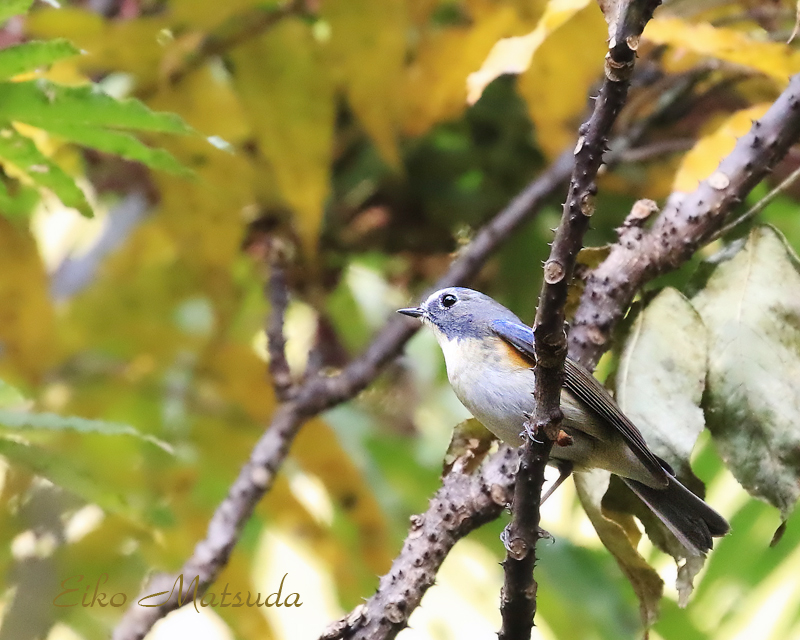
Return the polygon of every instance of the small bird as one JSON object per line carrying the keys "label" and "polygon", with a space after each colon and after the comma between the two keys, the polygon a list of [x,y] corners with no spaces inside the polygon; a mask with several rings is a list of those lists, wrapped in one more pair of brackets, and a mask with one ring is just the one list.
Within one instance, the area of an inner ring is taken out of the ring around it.
{"label": "small bird", "polygon": [[[565,381],[561,396],[563,417],[562,432],[552,447],[550,463],[559,467],[560,476],[543,500],[574,471],[600,468],[615,474],[644,502],[690,552],[702,555],[712,548],[712,537],[725,535],[729,529],[727,521],[677,480],[670,466],[651,452],[639,430],[623,413],[611,396],[586,368],[567,358],[565,365]],[[450,287],[435,292],[419,307],[399,309],[399,313],[419,319],[433,330],[444,355],[449,380],[459,400],[472,414],[500,439],[515,446],[520,445],[525,416],[533,409],[534,363],[533,331],[512,312],[488,296],[468,288]]]}

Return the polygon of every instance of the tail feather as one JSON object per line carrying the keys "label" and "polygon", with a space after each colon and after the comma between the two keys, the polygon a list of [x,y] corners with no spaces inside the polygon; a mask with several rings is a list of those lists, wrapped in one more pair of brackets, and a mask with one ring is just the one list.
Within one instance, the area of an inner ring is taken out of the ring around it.
{"label": "tail feather", "polygon": [[671,475],[669,485],[663,489],[655,489],[632,479],[622,478],[625,483],[653,512],[686,548],[702,555],[713,547],[712,537],[723,536],[729,531],[729,523],[701,499],[685,487]]}

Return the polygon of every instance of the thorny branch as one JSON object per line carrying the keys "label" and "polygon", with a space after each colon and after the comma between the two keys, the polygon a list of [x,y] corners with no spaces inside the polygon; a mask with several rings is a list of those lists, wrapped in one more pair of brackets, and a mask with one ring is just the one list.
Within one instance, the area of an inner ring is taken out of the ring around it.
{"label": "thorny branch", "polygon": [[570,333],[570,355],[592,370],[607,346],[613,328],[623,315],[636,294],[646,282],[683,264],[724,224],[728,215],[781,159],[800,136],[800,74],[792,77],[787,88],[762,118],[754,123],[750,131],[738,140],[734,149],[719,165],[718,169],[691,194],[675,193],[670,196],[662,212],[649,231],[640,227],[625,228],[605,261],[589,275]]}
{"label": "thorny branch", "polygon": [[511,498],[520,450],[504,446],[476,472],[472,474],[454,470],[444,477],[442,486],[434,496],[425,515],[412,515],[410,531],[399,555],[395,558],[391,570],[381,578],[377,593],[368,602],[358,606],[346,617],[333,623],[321,636],[321,640],[334,640],[342,638],[365,640],[393,637],[407,625],[408,616],[419,604],[424,594],[433,583],[437,572],[444,559],[457,541],[481,525],[498,517]]}
{"label": "thorny branch", "polygon": [[[296,388],[291,399],[279,406],[269,427],[255,446],[248,461],[243,467],[225,499],[217,509],[210,522],[205,538],[199,542],[180,572],[189,583],[197,576],[197,594],[204,594],[227,563],[244,525],[250,517],[256,504],[271,487],[293,440],[306,420],[333,406],[352,398],[363,389],[376,377],[383,365],[398,355],[406,342],[417,331],[418,325],[399,317],[387,323],[374,339],[363,355],[349,364],[339,375],[331,377],[312,376]],[[489,222],[461,252],[446,273],[436,284],[436,288],[462,283],[475,276],[489,256],[569,177],[573,163],[571,154],[564,154]],[[176,595],[159,607],[148,608],[132,605],[114,631],[113,640],[141,640],[156,622],[179,607]],[[177,575],[159,575],[144,590],[145,595],[171,589]],[[475,505],[471,504],[469,518],[474,519]]]}
{"label": "thorny branch", "polygon": [[544,277],[533,328],[535,357],[535,407],[526,427],[527,433],[514,492],[513,515],[505,535],[507,556],[504,562],[505,578],[501,596],[502,625],[499,634],[500,640],[529,639],[536,609],[536,584],[533,574],[536,559],[535,546],[540,534],[540,506],[545,469],[553,443],[557,439],[562,419],[560,400],[567,343],[565,320],[565,304],[578,253],[583,245],[583,238],[594,210],[595,179],[602,162],[612,127],[626,100],[634,65],[638,38],[661,0],[634,0],[609,22],[613,25],[605,66],[605,78],[590,118],[579,130],[580,135],[575,152],[575,163],[565,204],[549,257],[544,266]]}

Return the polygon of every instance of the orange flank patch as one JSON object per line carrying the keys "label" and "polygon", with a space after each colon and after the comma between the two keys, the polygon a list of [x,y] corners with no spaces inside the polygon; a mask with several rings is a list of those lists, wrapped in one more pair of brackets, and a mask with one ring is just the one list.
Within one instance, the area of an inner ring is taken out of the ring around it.
{"label": "orange flank patch", "polygon": [[530,368],[534,366],[534,360],[528,357],[504,340],[503,339],[499,339],[502,348],[506,350],[511,361],[514,365],[523,368]]}

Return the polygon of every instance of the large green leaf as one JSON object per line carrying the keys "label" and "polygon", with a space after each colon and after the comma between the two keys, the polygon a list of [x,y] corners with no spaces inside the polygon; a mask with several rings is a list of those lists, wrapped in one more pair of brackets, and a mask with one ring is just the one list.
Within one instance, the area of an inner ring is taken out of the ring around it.
{"label": "large green leaf", "polygon": [[[701,407],[706,375],[708,339],[705,327],[700,317],[685,297],[674,288],[665,288],[637,316],[626,339],[615,379],[618,404],[641,431],[650,448],[673,467],[683,483],[702,495],[704,487],[691,470],[690,458],[698,437],[705,427],[705,421]],[[694,578],[703,566],[706,557],[691,555],[652,513],[637,501],[634,512],[644,524],[648,534],[658,547],[673,556],[679,568],[677,585],[681,603],[684,607],[692,591]]]}
{"label": "large green leaf", "polygon": [[752,230],[740,250],[731,258],[717,265],[703,289],[692,301],[705,323],[710,335],[708,390],[705,399],[707,422],[722,458],[747,491],[779,508],[784,519],[788,517],[800,496],[800,343],[800,262],[781,234],[772,227],[762,226]]}
{"label": "large green leaf", "polygon": [[4,23],[8,19],[16,15],[26,13],[32,4],[34,0],[2,0],[0,3],[0,24]]}
{"label": "large green leaf", "polygon": [[163,170],[182,175],[191,175],[191,171],[178,162],[170,153],[163,149],[150,147],[143,143],[131,134],[115,130],[57,124],[53,124],[48,127],[50,131],[72,142],[108,153],[114,154],[126,159],[140,162],[152,168]]}
{"label": "large green leaf", "polygon": [[96,85],[72,86],[61,86],[43,79],[33,81],[13,83],[0,83],[0,119],[19,121],[47,130],[56,127],[70,126],[101,127],[182,134],[188,134],[194,132],[177,114],[154,112],[136,99],[117,100],[101,91]]}
{"label": "large green leaf", "polygon": [[685,297],[673,288],[666,288],[656,296],[636,318],[625,341],[615,379],[618,404],[639,428],[653,452],[667,461],[680,475],[691,474],[689,460],[698,437],[705,425],[701,404],[705,385],[708,340],[705,327],[700,317]]}
{"label": "large green leaf", "polygon": [[51,189],[66,206],[75,208],[84,215],[90,216],[93,212],[84,194],[69,175],[40,151],[31,139],[21,135],[12,127],[8,125],[0,131],[0,159],[10,162],[18,169],[23,172],[38,186]]}
{"label": "large green leaf", "polygon": [[27,468],[31,471],[70,491],[86,500],[112,512],[131,515],[130,507],[121,495],[93,476],[90,469],[82,468],[68,456],[59,454],[40,447],[0,437],[0,455]]}
{"label": "large green leaf", "polygon": [[51,413],[37,413],[0,409],[0,429],[4,428],[12,430],[73,431],[84,433],[94,433],[112,436],[132,436],[151,443],[165,451],[172,453],[172,448],[166,443],[151,435],[142,433],[130,425],[106,421],[88,419],[75,416],[63,416]]}
{"label": "large green leaf", "polygon": [[0,214],[10,219],[17,218],[27,218],[31,213],[36,204],[39,202],[39,192],[35,187],[19,184],[15,184],[15,191],[12,195],[4,181],[0,179]]}
{"label": "large green leaf", "polygon": [[612,554],[631,585],[639,600],[641,620],[647,629],[657,620],[659,612],[659,604],[663,591],[663,582],[658,573],[647,562],[636,548],[641,534],[631,515],[603,509],[602,502],[609,486],[611,473],[600,469],[595,469],[573,475],[579,499],[603,544]]}
{"label": "large green leaf", "polygon": [[81,51],[68,41],[64,39],[57,39],[50,41],[34,41],[12,46],[0,51],[0,80],[5,80],[25,71],[29,71],[78,54]]}

